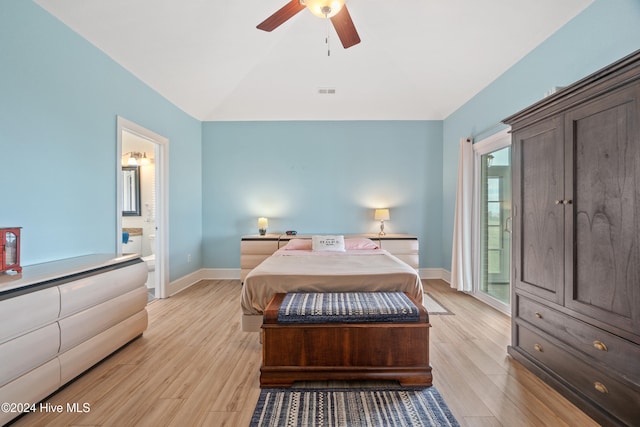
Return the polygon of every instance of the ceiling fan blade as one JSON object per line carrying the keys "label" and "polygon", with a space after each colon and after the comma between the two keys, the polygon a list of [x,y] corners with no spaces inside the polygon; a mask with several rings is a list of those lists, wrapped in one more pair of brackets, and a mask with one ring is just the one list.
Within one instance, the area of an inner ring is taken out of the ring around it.
{"label": "ceiling fan blade", "polygon": [[339,13],[330,18],[337,33],[345,49],[357,44],[361,41],[345,4]]}
{"label": "ceiling fan blade", "polygon": [[284,6],[257,26],[258,29],[270,32],[285,22],[299,12],[305,8],[305,6],[300,4],[299,0],[292,0]]}

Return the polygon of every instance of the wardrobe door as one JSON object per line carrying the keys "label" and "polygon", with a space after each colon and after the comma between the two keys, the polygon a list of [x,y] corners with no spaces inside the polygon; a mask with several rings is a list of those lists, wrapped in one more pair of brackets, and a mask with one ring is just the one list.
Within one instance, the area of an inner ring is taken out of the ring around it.
{"label": "wardrobe door", "polygon": [[513,138],[513,202],[515,206],[513,229],[514,258],[513,281],[516,290],[522,290],[556,303],[561,304],[563,299],[564,261],[564,221],[562,204],[564,185],[563,179],[564,169],[563,120],[559,117],[547,120],[515,132]]}
{"label": "wardrobe door", "polygon": [[636,335],[640,335],[640,232],[640,112],[638,104],[640,100],[640,82],[632,86],[611,93],[567,113],[565,122],[568,170],[573,172],[566,175],[566,196],[572,203],[565,206],[567,223],[567,242],[573,242],[573,247],[567,248],[567,267],[565,306],[592,318]]}

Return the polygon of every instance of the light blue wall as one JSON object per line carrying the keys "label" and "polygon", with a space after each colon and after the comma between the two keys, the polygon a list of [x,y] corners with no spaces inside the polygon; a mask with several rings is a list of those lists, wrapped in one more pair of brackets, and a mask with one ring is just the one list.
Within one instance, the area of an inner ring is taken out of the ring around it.
{"label": "light blue wall", "polygon": [[640,0],[596,0],[593,4],[558,31],[444,121],[442,215],[442,252],[443,268],[450,270],[457,172],[458,142],[461,137],[474,136],[476,142],[500,130],[499,122],[506,117],[542,99],[544,93],[555,86],[566,86],[590,74],[640,48]]}
{"label": "light blue wall", "polygon": [[[25,265],[89,253],[114,251],[116,216],[115,207],[116,118],[117,114],[170,139],[170,275],[172,281],[202,267],[236,269],[239,265],[239,237],[255,232],[257,216],[268,215],[272,232],[292,228],[305,233],[376,231],[371,209],[387,204],[392,209],[387,231],[417,234],[421,241],[421,267],[449,268],[459,138],[471,135],[480,139],[497,131],[501,119],[540,99],[550,87],[570,84],[640,47],[640,0],[598,0],[443,122],[247,122],[201,123],[184,113],[31,1],[3,0],[0,9],[0,162],[3,166],[2,185],[5,195],[0,203],[0,225],[22,226],[24,231],[22,257]],[[192,264],[187,264],[187,254],[192,254]]]}
{"label": "light blue wall", "polygon": [[302,234],[325,233],[370,233],[379,230],[379,223],[373,220],[373,208],[389,206],[391,218],[385,225],[388,233],[410,233],[420,237],[421,267],[440,267],[441,246],[442,126],[442,121],[351,121],[347,122],[209,122],[203,124],[203,201],[204,221],[203,230],[204,264],[212,268],[238,268],[241,235],[258,233],[256,223],[259,216],[269,217],[269,232],[281,232],[292,228]]}
{"label": "light blue wall", "polygon": [[[0,225],[23,227],[22,264],[27,265],[96,252],[114,253],[116,238],[116,115],[121,116],[170,139],[170,275],[173,280],[201,267],[202,208],[201,149],[201,123],[184,113],[34,3],[26,0],[2,0],[0,11],[0,158],[3,196],[0,202]],[[192,264],[187,264],[187,253],[193,256]]]}

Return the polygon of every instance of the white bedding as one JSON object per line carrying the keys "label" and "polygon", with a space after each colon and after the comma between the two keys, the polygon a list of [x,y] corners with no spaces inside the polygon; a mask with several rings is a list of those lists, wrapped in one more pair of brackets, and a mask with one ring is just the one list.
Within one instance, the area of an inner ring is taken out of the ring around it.
{"label": "white bedding", "polygon": [[260,325],[263,312],[274,294],[295,291],[320,292],[361,291],[396,291],[407,292],[418,301],[422,301],[423,295],[422,283],[416,270],[385,250],[348,250],[344,252],[319,252],[307,250],[286,250],[280,249],[260,264],[246,276],[242,290],[241,303],[243,318],[242,328],[246,331],[255,331]]}

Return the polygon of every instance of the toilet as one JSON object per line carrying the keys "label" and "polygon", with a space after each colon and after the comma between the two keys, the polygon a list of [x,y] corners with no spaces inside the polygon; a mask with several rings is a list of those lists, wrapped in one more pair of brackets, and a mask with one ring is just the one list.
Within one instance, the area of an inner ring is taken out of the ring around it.
{"label": "toilet", "polygon": [[151,254],[146,256],[143,256],[142,259],[147,265],[148,271],[149,273],[147,281],[147,288],[155,288],[154,271],[155,273],[155,252],[154,254],[155,246],[155,235],[149,235],[148,237]]}

